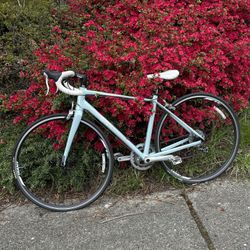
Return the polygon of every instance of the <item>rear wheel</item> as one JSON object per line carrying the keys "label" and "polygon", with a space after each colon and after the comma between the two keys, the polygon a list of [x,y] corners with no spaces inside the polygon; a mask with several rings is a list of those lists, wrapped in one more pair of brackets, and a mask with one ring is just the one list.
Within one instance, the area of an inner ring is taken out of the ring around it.
{"label": "rear wheel", "polygon": [[[240,137],[240,133],[238,121],[235,114],[228,104],[221,99],[210,94],[200,93],[185,96],[172,103],[175,108],[174,113],[200,134],[205,137],[205,141],[200,145],[186,149],[173,153],[173,155],[181,157],[182,163],[175,165],[171,162],[163,161],[162,164],[168,173],[177,178],[183,182],[192,184],[210,180],[218,176],[228,168],[234,159],[238,149]],[[188,143],[198,139],[194,138],[166,113],[161,118],[157,127],[155,140],[156,144],[156,149],[159,153],[166,146],[184,139],[188,139]]]}
{"label": "rear wheel", "polygon": [[70,127],[71,127],[72,119],[67,120],[65,114],[58,114],[43,118],[30,125],[22,134],[16,145],[13,158],[13,170],[18,186],[26,197],[36,204],[44,208],[56,211],[68,211],[82,208],[88,205],[97,199],[104,191],[111,181],[113,165],[113,155],[111,147],[103,132],[93,123],[85,119],[81,120],[79,128],[75,137],[68,157],[66,166],[62,167],[61,162]]}

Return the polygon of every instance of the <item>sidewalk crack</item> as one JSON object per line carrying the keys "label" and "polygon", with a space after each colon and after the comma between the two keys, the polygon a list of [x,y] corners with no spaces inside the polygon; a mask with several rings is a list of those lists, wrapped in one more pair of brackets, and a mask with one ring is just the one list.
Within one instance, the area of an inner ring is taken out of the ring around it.
{"label": "sidewalk crack", "polygon": [[191,215],[197,226],[199,230],[201,235],[205,241],[209,250],[214,250],[216,249],[210,236],[207,230],[194,207],[186,192],[186,190],[182,190],[184,191],[180,194],[184,199],[189,209]]}

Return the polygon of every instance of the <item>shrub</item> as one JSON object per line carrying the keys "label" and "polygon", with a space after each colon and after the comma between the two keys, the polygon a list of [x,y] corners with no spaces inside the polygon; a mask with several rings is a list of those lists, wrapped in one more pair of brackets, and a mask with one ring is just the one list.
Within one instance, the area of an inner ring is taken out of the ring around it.
{"label": "shrub", "polygon": [[[27,90],[20,91],[11,97],[9,102],[4,102],[4,108],[19,110],[20,115],[16,117],[15,123],[25,119],[30,122],[42,115],[64,109],[64,105],[68,97],[52,94],[44,98],[44,80],[41,74],[41,70],[47,67],[54,70],[64,70],[73,69],[80,72],[87,72],[90,79],[90,88],[98,90],[146,97],[150,97],[154,89],[158,88],[162,98],[170,101],[181,95],[192,92],[204,91],[221,96],[231,103],[235,109],[239,110],[247,106],[250,94],[249,83],[249,26],[248,5],[246,0],[212,1],[160,1],[138,1],[134,0],[110,1],[71,0],[67,9],[55,10],[52,14],[54,22],[59,24],[52,28],[49,38],[41,43],[39,47],[35,52],[37,59],[36,63],[30,66],[30,70],[22,74],[30,80],[30,85]],[[137,103],[101,98],[96,101],[96,105],[102,108],[103,112],[116,120],[119,127],[124,127],[126,135],[132,135],[132,131],[136,130],[139,137],[142,130],[141,124],[150,112],[150,107],[141,105],[141,98]],[[146,74],[161,71],[169,69],[179,69],[182,75],[176,80],[169,82],[147,80]],[[137,105],[142,113],[139,117]],[[53,102],[59,104],[55,106]]]}
{"label": "shrub", "polygon": [[28,64],[32,64],[34,58],[33,51],[39,47],[40,39],[48,36],[48,32],[49,30],[48,25],[51,21],[49,8],[50,10],[51,0],[39,0],[19,1],[20,5],[19,6],[18,1],[9,1],[0,2],[0,92],[9,93],[9,94],[14,90],[20,89],[27,85],[27,81],[23,78],[21,72]]}

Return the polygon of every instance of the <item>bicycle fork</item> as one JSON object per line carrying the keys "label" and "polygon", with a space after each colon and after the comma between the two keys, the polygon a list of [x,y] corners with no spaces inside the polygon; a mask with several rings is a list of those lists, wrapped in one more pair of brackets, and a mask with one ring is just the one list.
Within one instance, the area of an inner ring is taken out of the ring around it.
{"label": "bicycle fork", "polygon": [[73,119],[69,133],[66,144],[64,152],[61,163],[61,167],[65,167],[66,165],[67,160],[72,144],[73,140],[78,129],[80,123],[83,116],[83,108],[79,105],[84,101],[85,97],[83,96],[78,96],[77,100],[77,104],[75,110],[76,111],[73,111],[73,106],[71,109],[66,119],[70,119],[74,112],[74,114],[74,115]]}

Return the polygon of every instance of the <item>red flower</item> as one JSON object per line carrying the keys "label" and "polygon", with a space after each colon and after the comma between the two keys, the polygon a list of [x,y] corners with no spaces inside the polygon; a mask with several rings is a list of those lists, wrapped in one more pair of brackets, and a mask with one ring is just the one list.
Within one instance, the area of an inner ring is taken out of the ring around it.
{"label": "red flower", "polygon": [[[20,113],[15,122],[20,121],[21,116],[31,122],[41,116],[55,112],[68,110],[70,105],[68,97],[61,95],[54,95],[55,89],[54,83],[50,82],[51,94],[45,98],[45,90],[44,79],[41,75],[41,70],[47,67],[53,70],[66,70],[71,69],[81,72],[87,72],[90,80],[89,89],[136,96],[140,97],[136,102],[110,98],[91,99],[97,108],[123,130],[128,136],[143,137],[144,122],[151,113],[151,105],[145,105],[141,97],[151,97],[155,89],[159,89],[160,98],[170,101],[189,92],[205,91],[219,95],[232,103],[235,109],[239,110],[247,106],[250,95],[248,68],[250,68],[249,51],[249,9],[248,0],[209,1],[164,1],[160,0],[152,1],[138,1],[134,0],[114,1],[103,1],[100,7],[100,1],[69,0],[69,10],[60,11],[60,15],[53,15],[55,26],[47,39],[42,41],[41,45],[34,53],[38,59],[29,65],[29,71],[20,74],[31,78],[30,85],[24,93],[20,92],[12,95],[9,100],[1,100],[5,109],[13,109]],[[169,69],[178,69],[181,73],[179,78],[168,82],[152,80],[147,80],[146,74],[160,72]],[[193,113],[183,118],[192,119]],[[202,114],[198,114],[197,119],[202,119]],[[93,140],[92,135],[87,135],[89,140]],[[169,131],[176,128],[170,126]],[[61,132],[58,127],[57,133]]]}

